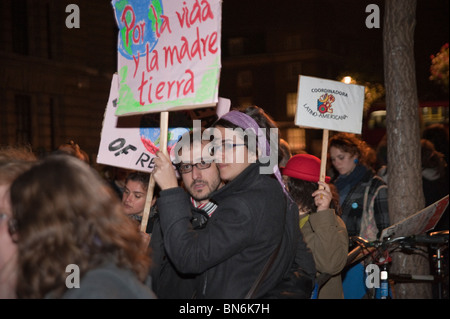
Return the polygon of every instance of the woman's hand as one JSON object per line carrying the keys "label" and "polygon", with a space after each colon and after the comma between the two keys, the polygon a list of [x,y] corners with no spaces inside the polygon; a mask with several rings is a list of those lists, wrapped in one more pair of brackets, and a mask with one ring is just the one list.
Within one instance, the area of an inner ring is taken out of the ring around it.
{"label": "woman's hand", "polygon": [[178,182],[171,160],[164,154],[160,151],[158,151],[154,160],[154,168],[152,173],[156,183],[158,184],[161,190],[165,190],[171,188],[178,187]]}
{"label": "woman's hand", "polygon": [[144,232],[139,232],[141,236],[142,242],[142,246],[144,250],[148,249],[150,243],[151,237],[151,235]]}
{"label": "woman's hand", "polygon": [[328,209],[330,205],[332,199],[332,195],[330,190],[330,186],[326,183],[321,181],[318,182],[319,186],[319,189],[312,193],[312,195],[314,198],[315,204],[317,207],[317,211]]}

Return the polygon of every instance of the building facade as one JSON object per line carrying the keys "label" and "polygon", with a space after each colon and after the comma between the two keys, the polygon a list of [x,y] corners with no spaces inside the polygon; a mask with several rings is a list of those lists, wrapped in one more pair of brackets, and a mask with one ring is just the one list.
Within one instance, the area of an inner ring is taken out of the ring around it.
{"label": "building facade", "polygon": [[79,10],[79,28],[70,27],[73,20],[70,15],[76,12],[68,7],[73,1],[36,0],[5,0],[0,2],[0,11],[2,15],[0,22],[0,72],[2,76],[0,80],[0,145],[30,144],[37,153],[54,151],[59,145],[72,140],[90,155],[91,161],[95,158],[99,143],[104,111],[107,103],[111,80],[116,68],[116,39],[117,33],[111,3],[106,1],[75,0]]}

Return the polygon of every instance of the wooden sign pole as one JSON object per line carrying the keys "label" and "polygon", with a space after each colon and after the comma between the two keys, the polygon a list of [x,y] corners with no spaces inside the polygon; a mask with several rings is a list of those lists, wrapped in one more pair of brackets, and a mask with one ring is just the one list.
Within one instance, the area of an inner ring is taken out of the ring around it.
{"label": "wooden sign pole", "polygon": [[[324,181],[325,181],[326,176],[326,172],[327,156],[328,148],[329,130],[324,128],[323,132],[322,145],[321,160],[320,175],[319,180],[323,182]],[[324,189],[324,187],[320,186],[319,189]]]}
{"label": "wooden sign pole", "polygon": [[[152,174],[151,174],[147,193],[145,206],[143,216],[141,223],[140,231],[145,233],[147,228],[148,220],[150,213],[151,205],[153,197],[155,185],[155,181]],[[161,112],[160,121],[160,145],[159,149],[166,155],[168,155],[167,149],[168,129],[168,124],[169,112],[165,111]]]}

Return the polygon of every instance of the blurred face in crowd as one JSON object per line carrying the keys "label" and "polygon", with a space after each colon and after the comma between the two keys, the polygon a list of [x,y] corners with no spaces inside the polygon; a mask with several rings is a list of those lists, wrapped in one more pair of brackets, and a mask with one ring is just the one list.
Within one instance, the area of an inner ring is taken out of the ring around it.
{"label": "blurred face in crowd", "polygon": [[145,189],[140,181],[129,180],[125,185],[123,194],[122,198],[122,202],[126,215],[142,215],[145,207],[146,200],[147,194],[147,190]]}
{"label": "blurred face in crowd", "polygon": [[30,168],[35,159],[34,154],[27,148],[12,148],[0,150],[0,299],[5,299],[16,298],[16,280],[18,268],[17,264],[18,246],[16,243],[18,238],[18,234],[9,232],[15,227],[10,228],[13,220],[13,214],[10,193],[10,188],[15,178]]}
{"label": "blurred face in crowd", "polygon": [[332,146],[329,151],[331,161],[336,170],[338,171],[340,175],[346,175],[352,172],[353,170],[356,166],[355,159],[357,159],[357,156],[350,153],[344,151],[339,148]]}
{"label": "blurred face in crowd", "polygon": [[0,270],[4,267],[6,263],[10,260],[16,251],[16,244],[12,240],[8,230],[8,223],[12,215],[9,197],[9,184],[0,184]]}
{"label": "blurred face in crowd", "polygon": [[[195,200],[201,203],[208,202],[211,193],[218,189],[222,184],[216,163],[210,161],[204,162],[201,157],[199,158],[193,158],[196,154],[193,150],[191,145],[191,151],[187,154],[181,153],[181,161],[178,168],[183,181],[184,186],[186,189]],[[202,148],[207,144],[202,142],[201,146]],[[197,153],[201,156],[201,151]]]}

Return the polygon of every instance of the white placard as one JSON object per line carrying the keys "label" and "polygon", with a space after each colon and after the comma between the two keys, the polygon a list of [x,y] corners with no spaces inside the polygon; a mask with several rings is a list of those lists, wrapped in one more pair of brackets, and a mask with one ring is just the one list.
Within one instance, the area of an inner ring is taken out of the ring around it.
{"label": "white placard", "polygon": [[427,232],[433,229],[436,225],[442,216],[449,203],[449,194],[443,198],[432,204],[420,211],[391,226],[387,228],[382,231],[381,238],[391,237],[395,238],[400,237],[405,237],[415,235],[419,235]]}
{"label": "white placard", "polygon": [[297,110],[295,118],[295,124],[303,127],[318,128],[360,134],[362,127],[362,120],[364,101],[364,86],[351,84],[346,84],[341,82],[300,75],[299,78]]}

